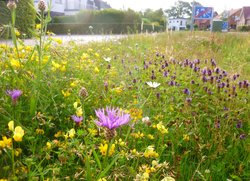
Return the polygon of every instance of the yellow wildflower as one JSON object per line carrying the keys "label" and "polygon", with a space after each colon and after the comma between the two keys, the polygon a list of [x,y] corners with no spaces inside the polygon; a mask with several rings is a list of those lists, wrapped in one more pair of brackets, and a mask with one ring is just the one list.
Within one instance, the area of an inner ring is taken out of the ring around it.
{"label": "yellow wildflower", "polygon": [[16,68],[20,68],[21,66],[21,65],[19,61],[14,59],[10,59],[10,63],[12,67]]}
{"label": "yellow wildflower", "polygon": [[14,131],[14,121],[9,121],[8,126],[10,131]]}
{"label": "yellow wildflower", "polygon": [[76,115],[79,117],[83,115],[83,111],[81,107],[78,107],[76,110]]}
{"label": "yellow wildflower", "polygon": [[69,85],[74,88],[75,87],[76,87],[78,82],[76,81],[74,81]]}
{"label": "yellow wildflower", "polygon": [[23,127],[17,126],[14,131],[14,137],[13,135],[14,140],[18,142],[22,141],[22,137],[24,136],[24,130],[21,128]]}
{"label": "yellow wildflower", "polygon": [[47,149],[51,149],[51,145],[52,146],[50,142],[47,142],[46,145]]}
{"label": "yellow wildflower", "polygon": [[91,52],[94,50],[92,48],[87,48],[89,49],[86,51]]}
{"label": "yellow wildflower", "polygon": [[[102,155],[105,156],[106,156],[108,148],[108,144],[106,142],[105,144],[101,144],[99,147],[99,149]],[[109,155],[108,153],[109,156],[113,155],[113,154],[115,151],[115,144],[112,144],[110,149],[109,150]]]}
{"label": "yellow wildflower", "polygon": [[165,127],[162,122],[161,122],[157,124],[156,127],[162,134],[167,134],[168,133],[168,129],[166,128]]}
{"label": "yellow wildflower", "polygon": [[15,148],[15,156],[19,156],[22,152],[22,149],[21,148],[17,148],[16,150]]}
{"label": "yellow wildflower", "polygon": [[81,57],[82,60],[85,60],[89,58],[89,55],[87,53],[83,53]]}
{"label": "yellow wildflower", "polygon": [[188,142],[190,139],[189,135],[185,134],[183,136],[183,140]]}
{"label": "yellow wildflower", "polygon": [[36,29],[41,29],[41,24],[36,24]]}
{"label": "yellow wildflower", "polygon": [[72,128],[68,133],[69,137],[72,138],[75,136],[75,132],[76,133],[74,128]]}
{"label": "yellow wildflower", "polygon": [[38,129],[40,128],[36,129],[36,134],[41,135],[45,134],[44,133],[44,130],[42,129]]}
{"label": "yellow wildflower", "polygon": [[63,90],[61,91],[63,95],[65,98],[70,96],[71,94],[69,90],[67,90],[65,91]]}
{"label": "yellow wildflower", "polygon": [[8,146],[6,147],[11,147],[12,143],[12,139],[10,138],[5,137],[7,136],[3,136],[2,139],[2,141],[0,145],[4,146],[4,147]]}
{"label": "yellow wildflower", "polygon": [[54,137],[58,138],[59,137],[62,135],[62,131],[58,131],[55,135],[54,133]]}
{"label": "yellow wildflower", "polygon": [[58,38],[51,37],[53,38],[50,39],[52,40],[59,44],[62,44],[62,39]]}
{"label": "yellow wildflower", "polygon": [[95,67],[94,71],[95,73],[99,73],[100,71],[98,67]]}
{"label": "yellow wildflower", "polygon": [[148,134],[147,137],[151,140],[155,139],[153,138],[155,137],[151,134]]}
{"label": "yellow wildflower", "polygon": [[119,95],[123,92],[123,88],[121,87],[117,87],[114,89],[115,93],[117,93]]}
{"label": "yellow wildflower", "polygon": [[20,36],[20,32],[16,29],[15,28],[15,33],[17,37]]}
{"label": "yellow wildflower", "polygon": [[93,136],[97,135],[97,130],[95,129],[88,128],[88,132]]}
{"label": "yellow wildflower", "polygon": [[2,140],[0,140],[0,148],[5,148],[5,142]]}
{"label": "yellow wildflower", "polygon": [[95,53],[95,56],[98,58],[101,56],[97,53]]}
{"label": "yellow wildflower", "polygon": [[143,155],[147,158],[155,158],[159,157],[159,154],[158,153],[154,151],[154,146],[148,146],[145,151]]}
{"label": "yellow wildflower", "polygon": [[130,115],[134,122],[141,119],[142,117],[143,112],[142,109],[135,108],[131,108],[129,111]]}
{"label": "yellow wildflower", "polygon": [[105,178],[102,178],[98,179],[98,181],[107,181],[107,179]]}

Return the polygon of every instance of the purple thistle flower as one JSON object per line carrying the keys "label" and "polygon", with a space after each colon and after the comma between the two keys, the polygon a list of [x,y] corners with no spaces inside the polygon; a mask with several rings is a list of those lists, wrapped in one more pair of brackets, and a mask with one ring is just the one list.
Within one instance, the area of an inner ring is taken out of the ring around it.
{"label": "purple thistle flower", "polygon": [[240,121],[238,121],[236,125],[236,128],[242,128],[242,122]]}
{"label": "purple thistle flower", "polygon": [[16,103],[18,98],[22,95],[22,91],[21,90],[17,90],[13,89],[15,90],[8,90],[6,91],[7,95],[9,95],[11,97],[14,104]]}
{"label": "purple thistle flower", "polygon": [[116,129],[117,128],[128,123],[130,120],[130,116],[129,114],[125,114],[123,110],[122,112],[119,108],[111,108],[107,107],[104,111],[104,109],[101,109],[95,110],[96,115],[99,119],[99,121],[96,120],[95,123],[99,126],[105,127],[109,129],[110,130]]}
{"label": "purple thistle flower", "polygon": [[80,124],[83,119],[83,117],[81,116],[79,117],[75,115],[72,115],[71,117],[74,122],[78,124]]}
{"label": "purple thistle flower", "polygon": [[184,94],[189,95],[190,95],[190,92],[188,88],[185,88],[183,91]]}
{"label": "purple thistle flower", "polygon": [[246,138],[246,134],[242,133],[244,134],[241,134],[239,138],[242,140]]}

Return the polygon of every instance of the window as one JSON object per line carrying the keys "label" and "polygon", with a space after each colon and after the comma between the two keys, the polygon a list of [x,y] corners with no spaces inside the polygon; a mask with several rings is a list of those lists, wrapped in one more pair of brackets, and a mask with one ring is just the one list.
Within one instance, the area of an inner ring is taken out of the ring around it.
{"label": "window", "polygon": [[177,23],[179,22],[178,20]]}
{"label": "window", "polygon": [[171,21],[168,22],[171,23]]}
{"label": "window", "polygon": [[182,21],[180,21],[180,25],[182,26]]}

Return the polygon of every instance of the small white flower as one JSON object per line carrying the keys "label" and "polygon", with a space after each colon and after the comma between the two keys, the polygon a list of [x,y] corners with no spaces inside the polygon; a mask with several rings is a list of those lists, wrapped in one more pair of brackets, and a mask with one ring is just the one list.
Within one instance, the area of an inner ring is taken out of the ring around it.
{"label": "small white flower", "polygon": [[147,122],[150,120],[149,117],[143,117],[142,120],[142,122],[146,123]]}
{"label": "small white flower", "polygon": [[153,88],[157,88],[160,84],[161,83],[153,82],[146,82],[148,86],[152,87]]}
{"label": "small white flower", "polygon": [[111,58],[109,57],[103,59],[107,62],[110,62],[111,60]]}

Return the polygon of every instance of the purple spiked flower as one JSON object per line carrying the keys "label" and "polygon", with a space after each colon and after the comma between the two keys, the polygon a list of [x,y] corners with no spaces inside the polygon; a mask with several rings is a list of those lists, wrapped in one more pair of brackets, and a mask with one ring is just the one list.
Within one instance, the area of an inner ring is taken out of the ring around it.
{"label": "purple spiked flower", "polygon": [[110,130],[116,129],[117,128],[128,123],[130,120],[130,115],[125,113],[121,110],[118,108],[114,108],[106,107],[106,109],[101,109],[95,110],[96,116],[100,119],[97,121],[96,119],[95,123],[99,126],[105,127],[109,129]]}
{"label": "purple spiked flower", "polygon": [[190,95],[190,92],[188,88],[185,88],[183,91],[184,94]]}
{"label": "purple spiked flower", "polygon": [[71,117],[74,122],[79,125],[83,119],[83,117],[81,116],[79,117],[75,115],[72,115]]}
{"label": "purple spiked flower", "polygon": [[17,90],[13,89],[15,90],[8,90],[6,91],[7,95],[8,95],[12,98],[13,104],[16,104],[18,98],[22,95],[22,91],[21,90]]}

